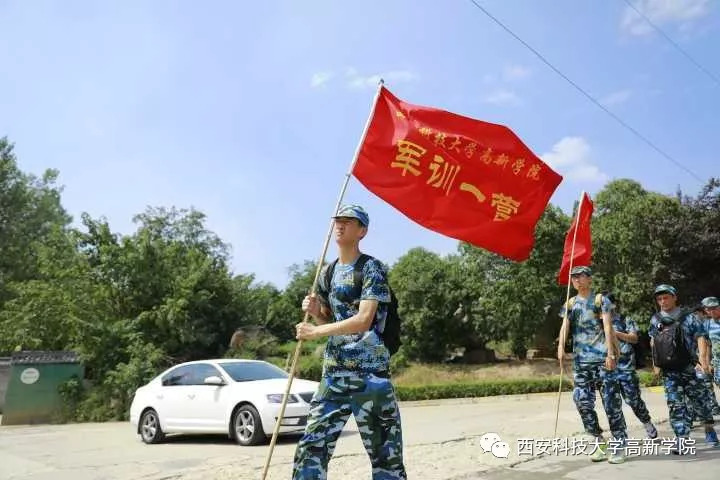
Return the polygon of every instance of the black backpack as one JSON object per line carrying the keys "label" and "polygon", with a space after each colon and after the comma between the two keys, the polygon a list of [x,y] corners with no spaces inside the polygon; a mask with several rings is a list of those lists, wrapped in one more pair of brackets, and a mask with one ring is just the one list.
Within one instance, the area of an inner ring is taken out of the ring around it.
{"label": "black backpack", "polygon": [[632,344],[634,350],[635,362],[635,368],[640,369],[645,368],[647,365],[646,361],[648,357],[648,353],[650,350],[650,341],[647,332],[641,331],[637,331],[638,339],[637,343]]}
{"label": "black backpack", "polygon": [[[388,307],[384,330],[378,333],[389,352],[391,356],[397,352],[401,345],[400,333],[401,319],[398,312],[398,301],[391,287],[388,284],[391,300]],[[363,269],[367,261],[374,258],[362,253],[354,265],[354,286],[351,295],[353,299],[359,298],[362,292],[363,278]],[[325,274],[325,283],[330,291],[331,282],[338,259],[335,259],[328,267]]]}
{"label": "black backpack", "polygon": [[682,327],[682,321],[687,317],[683,314],[676,320],[669,324],[665,324],[660,321],[658,323],[658,331],[653,340],[653,345],[652,352],[654,365],[664,370],[676,371],[681,370],[692,364],[693,359],[685,341],[685,336]]}

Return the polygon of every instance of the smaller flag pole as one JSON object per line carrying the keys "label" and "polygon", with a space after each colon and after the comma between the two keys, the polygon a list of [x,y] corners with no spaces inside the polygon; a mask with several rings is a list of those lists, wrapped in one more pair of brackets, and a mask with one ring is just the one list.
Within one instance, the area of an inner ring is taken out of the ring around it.
{"label": "smaller flag pole", "polygon": [[[286,407],[301,350],[302,340],[298,340],[294,353],[287,384],[279,414],[278,414],[268,453],[261,478],[265,480],[268,472],[273,452],[275,446]],[[335,208],[333,212],[333,217],[339,210],[355,165],[359,157],[360,152],[371,123],[382,88],[384,84],[384,80],[380,79],[370,112],[349,168],[346,174]],[[324,262],[334,226],[334,218],[331,218],[330,225],[323,245],[321,254],[317,266],[311,290],[310,296],[315,296],[318,281]],[[303,322],[307,322],[309,317],[309,313],[305,312]]]}
{"label": "smaller flag pole", "polygon": [[[580,215],[585,194],[583,190],[580,197],[580,202],[575,217],[575,229],[573,235],[569,265],[568,270],[568,281],[566,294],[565,309],[560,337],[565,337],[569,327],[567,307],[569,301],[571,281],[571,273],[573,266],[574,254],[577,232],[579,228]],[[556,438],[560,404],[562,389],[564,369],[564,358],[559,359],[560,365],[560,373],[558,393],[556,405],[556,414],[553,438]],[[559,338],[558,341],[564,341],[564,338]],[[564,351],[564,344],[563,346],[563,353]]]}

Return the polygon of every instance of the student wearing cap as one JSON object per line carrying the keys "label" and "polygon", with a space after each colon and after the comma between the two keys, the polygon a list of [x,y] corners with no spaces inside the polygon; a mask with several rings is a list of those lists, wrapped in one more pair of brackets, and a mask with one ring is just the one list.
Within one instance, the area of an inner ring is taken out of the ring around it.
{"label": "student wearing cap", "polygon": [[[710,367],[710,371],[704,371],[699,363],[695,368],[697,377],[707,391],[706,395],[713,415],[720,415],[720,410],[713,386],[712,363],[712,343],[709,334],[709,329],[713,327],[712,318],[706,313],[706,309],[701,302],[694,308],[694,312],[698,320],[702,325],[707,338],[706,359],[705,364]],[[695,414],[696,409],[690,408],[691,412],[690,419],[701,421]]]}
{"label": "student wearing cap", "polygon": [[716,297],[706,297],[700,302],[708,318],[705,321],[705,330],[707,333],[710,346],[706,351],[706,361],[710,366],[711,373],[715,384],[720,386],[720,300]]}
{"label": "student wearing cap", "polygon": [[[558,358],[562,363],[565,353],[564,348],[568,335],[572,335],[574,356],[573,373],[574,382],[573,399],[587,434],[592,435],[600,446],[591,455],[591,460],[597,462],[606,460],[610,463],[621,463],[625,461],[624,445],[627,438],[626,424],[622,409],[620,386],[614,371],[617,365],[618,351],[612,323],[612,304],[607,297],[592,290],[592,270],[587,266],[576,266],[571,271],[571,282],[577,293],[561,310],[560,315],[563,319],[558,346]],[[612,436],[619,447],[615,448],[602,448],[605,442],[595,409],[595,387],[600,384],[602,403],[607,416]]]}
{"label": "student wearing cap", "polygon": [[658,435],[657,429],[651,420],[651,416],[641,395],[640,384],[635,365],[635,355],[633,344],[638,343],[638,327],[635,321],[622,313],[619,296],[611,293],[606,296],[612,303],[613,326],[615,330],[615,335],[618,339],[620,351],[615,375],[620,385],[622,397],[638,419],[642,422],[649,439],[655,439]]}
{"label": "student wearing cap", "polygon": [[[694,406],[705,427],[705,439],[708,444],[716,447],[720,445],[714,426],[714,422],[706,390],[696,376],[695,365],[700,362],[703,371],[709,371],[709,367],[706,363],[707,335],[702,325],[692,312],[677,306],[677,290],[668,284],[657,285],[654,291],[655,300],[661,311],[651,317],[649,332],[652,349],[657,349],[656,341],[662,329],[669,328],[677,321],[682,331],[689,359],[681,366],[660,369],[656,364],[654,368],[656,373],[662,372],[666,401],[669,411],[669,419],[679,444],[681,438],[689,438],[691,428],[688,419],[687,405],[684,398],[686,394]],[[681,453],[677,447],[672,453]]]}
{"label": "student wearing cap", "polygon": [[[370,217],[362,207],[355,205],[345,205],[339,209],[335,217],[334,230],[339,252],[337,262],[332,262],[331,279],[327,282],[329,265],[324,267],[318,282],[317,296],[305,296],[301,308],[315,319],[317,325],[301,322],[296,327],[296,339],[307,340],[328,337],[325,349],[321,382],[311,402],[311,409],[304,435],[299,442],[294,456],[293,479],[326,479],[328,464],[333,454],[338,438],[351,414],[355,417],[363,444],[370,458],[373,479],[407,479],[403,458],[403,446],[400,414],[394,388],[389,377],[390,354],[379,333],[383,331],[391,297],[387,277],[387,269],[379,260],[361,253],[359,243],[367,235]],[[361,273],[361,289],[355,287],[356,267]]]}

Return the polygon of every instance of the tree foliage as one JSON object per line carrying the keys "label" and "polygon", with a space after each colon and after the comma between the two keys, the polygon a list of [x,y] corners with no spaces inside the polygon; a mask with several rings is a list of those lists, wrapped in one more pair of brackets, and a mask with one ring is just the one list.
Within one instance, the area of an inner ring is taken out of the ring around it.
{"label": "tree foliage", "polygon": [[[253,273],[233,273],[229,266],[229,246],[206,227],[202,211],[153,206],[135,216],[136,231],[128,235],[117,234],[107,220],[83,214],[76,228],[62,205],[57,171],[48,170],[39,178],[20,170],[8,139],[0,138],[0,351],[31,350],[76,350],[82,357],[91,387],[86,393],[64,392],[74,401],[76,418],[95,420],[126,417],[133,390],[164,368],[178,362],[240,353],[261,356],[268,352],[278,364],[294,347],[294,325],[304,318],[299,305],[311,289],[317,263],[306,260],[290,267],[287,287],[257,282]],[[441,256],[422,248],[412,248],[390,267],[390,282],[399,300],[404,345],[395,360],[446,361],[457,349],[483,350],[490,342],[505,342],[520,359],[542,335],[553,340],[559,326],[558,310],[565,298],[565,288],[557,285],[556,276],[562,255],[563,241],[572,217],[550,204],[536,227],[535,246],[527,262],[515,262],[461,242],[453,255]],[[645,326],[654,308],[651,288],[658,283],[674,283],[686,305],[717,292],[720,276],[720,181],[712,178],[696,197],[649,192],[637,181],[622,179],[610,182],[596,195],[593,228],[595,287],[620,293],[626,311]],[[231,350],[231,339],[238,332],[261,331],[262,339]],[[319,372],[319,358],[310,353],[303,371]]]}

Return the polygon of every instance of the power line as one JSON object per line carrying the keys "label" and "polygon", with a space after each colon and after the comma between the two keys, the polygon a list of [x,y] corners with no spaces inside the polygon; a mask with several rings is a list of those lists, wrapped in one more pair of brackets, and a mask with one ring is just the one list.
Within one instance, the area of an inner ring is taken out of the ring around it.
{"label": "power line", "polygon": [[634,5],[628,0],[624,0],[626,4],[645,20],[649,25],[659,33],[683,55],[700,70],[704,73],[720,87],[720,79],[698,62],[687,52],[682,48],[670,37],[661,29],[656,25]]}
{"label": "power line", "polygon": [[570,84],[599,108],[609,115],[625,128],[636,136],[661,155],[702,183],[703,181],[698,175],[675,159],[656,145],[654,143],[607,108],[585,90],[564,74],[535,49],[516,34],[508,27],[490,13],[475,0],[470,0],[474,5],[488,17],[501,27],[538,57],[544,63]]}

